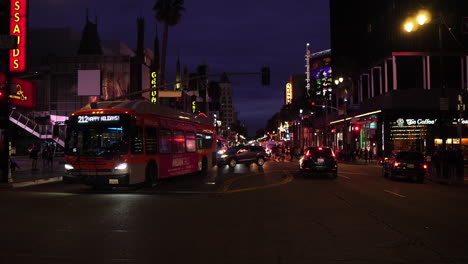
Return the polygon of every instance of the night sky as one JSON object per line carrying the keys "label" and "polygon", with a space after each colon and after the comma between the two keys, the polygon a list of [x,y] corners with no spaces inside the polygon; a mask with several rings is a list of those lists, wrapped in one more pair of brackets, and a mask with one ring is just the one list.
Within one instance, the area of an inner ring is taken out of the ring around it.
{"label": "night sky", "polygon": [[[329,12],[329,1],[317,0],[292,0],[288,1],[270,0],[239,0],[231,1],[209,0],[185,0],[185,9],[180,24],[170,28],[167,67],[168,82],[175,79],[175,64],[179,53],[182,67],[187,66],[190,72],[195,71],[197,65],[206,62],[210,67],[210,73],[235,72],[259,72],[262,66],[271,66],[271,86],[262,86],[260,76],[230,76],[234,97],[234,110],[239,112],[239,118],[247,127],[251,136],[257,128],[263,128],[274,113],[279,111],[284,101],[283,91],[290,74],[299,74],[305,71],[305,46],[309,41],[312,53],[330,48]],[[145,46],[153,50],[153,43],[156,32],[156,22],[152,8],[157,0],[34,0],[29,2],[29,28],[60,27],[70,27],[81,31],[85,25],[86,8],[89,8],[89,15],[92,21],[97,15],[99,32],[102,40],[121,40],[134,50],[136,46],[136,17],[145,18]],[[163,25],[158,24],[159,39],[162,40]]]}

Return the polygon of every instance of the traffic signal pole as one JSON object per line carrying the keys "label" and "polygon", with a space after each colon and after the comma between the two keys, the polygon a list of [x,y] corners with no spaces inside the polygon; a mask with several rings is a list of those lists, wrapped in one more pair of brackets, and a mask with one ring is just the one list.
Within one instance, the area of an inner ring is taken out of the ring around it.
{"label": "traffic signal pole", "polygon": [[[9,104],[10,86],[9,82],[10,78],[9,62],[10,48],[6,43],[0,42],[0,73],[4,73],[4,81],[0,83],[0,156],[0,183],[9,183],[11,177],[9,167],[9,127],[9,116],[10,108]],[[0,30],[0,34],[3,37],[9,36],[10,18],[9,7],[10,9],[10,0],[2,0],[0,8],[0,19],[1,23]]]}
{"label": "traffic signal pole", "polygon": [[8,183],[11,177],[9,167],[9,136],[9,116],[10,108],[9,104],[10,86],[9,81],[10,77],[9,66],[8,64],[9,60],[9,50],[1,50],[4,60],[3,64],[4,68],[3,72],[5,77],[4,83],[0,84],[1,88],[0,103],[0,168],[1,176],[0,183]]}

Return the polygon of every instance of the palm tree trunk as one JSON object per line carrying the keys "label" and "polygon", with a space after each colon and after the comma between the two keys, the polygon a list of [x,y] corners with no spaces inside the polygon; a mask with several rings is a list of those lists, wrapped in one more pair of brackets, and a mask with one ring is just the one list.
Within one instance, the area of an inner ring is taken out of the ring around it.
{"label": "palm tree trunk", "polygon": [[[166,22],[164,25],[163,37],[162,48],[161,58],[160,73],[160,78],[161,84],[165,84],[165,73],[166,59],[166,55],[168,39],[168,32],[169,26]],[[166,87],[165,87],[161,90],[166,90]]]}

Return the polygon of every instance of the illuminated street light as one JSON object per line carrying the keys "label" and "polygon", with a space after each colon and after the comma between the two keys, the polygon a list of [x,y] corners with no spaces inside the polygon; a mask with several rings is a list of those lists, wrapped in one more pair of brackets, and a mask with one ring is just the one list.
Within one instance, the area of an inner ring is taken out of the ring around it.
{"label": "illuminated street light", "polygon": [[430,13],[426,10],[420,10],[418,13],[416,20],[417,21],[419,25],[423,25],[429,22],[430,20]]}
{"label": "illuminated street light", "polygon": [[404,23],[404,27],[405,31],[410,32],[412,32],[414,29],[414,23],[412,21],[408,21]]}

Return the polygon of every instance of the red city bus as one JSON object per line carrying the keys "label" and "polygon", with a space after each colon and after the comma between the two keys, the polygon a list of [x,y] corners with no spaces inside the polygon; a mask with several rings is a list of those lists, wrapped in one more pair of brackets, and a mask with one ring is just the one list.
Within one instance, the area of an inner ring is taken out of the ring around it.
{"label": "red city bus", "polygon": [[80,110],[72,114],[67,123],[67,137],[65,145],[65,174],[62,180],[67,183],[81,183],[97,186],[126,186],[143,183],[152,187],[162,179],[195,172],[204,172],[215,164],[216,154],[216,131],[213,120],[205,116],[189,114],[141,100],[127,100],[125,101],[107,101],[88,104]]}

